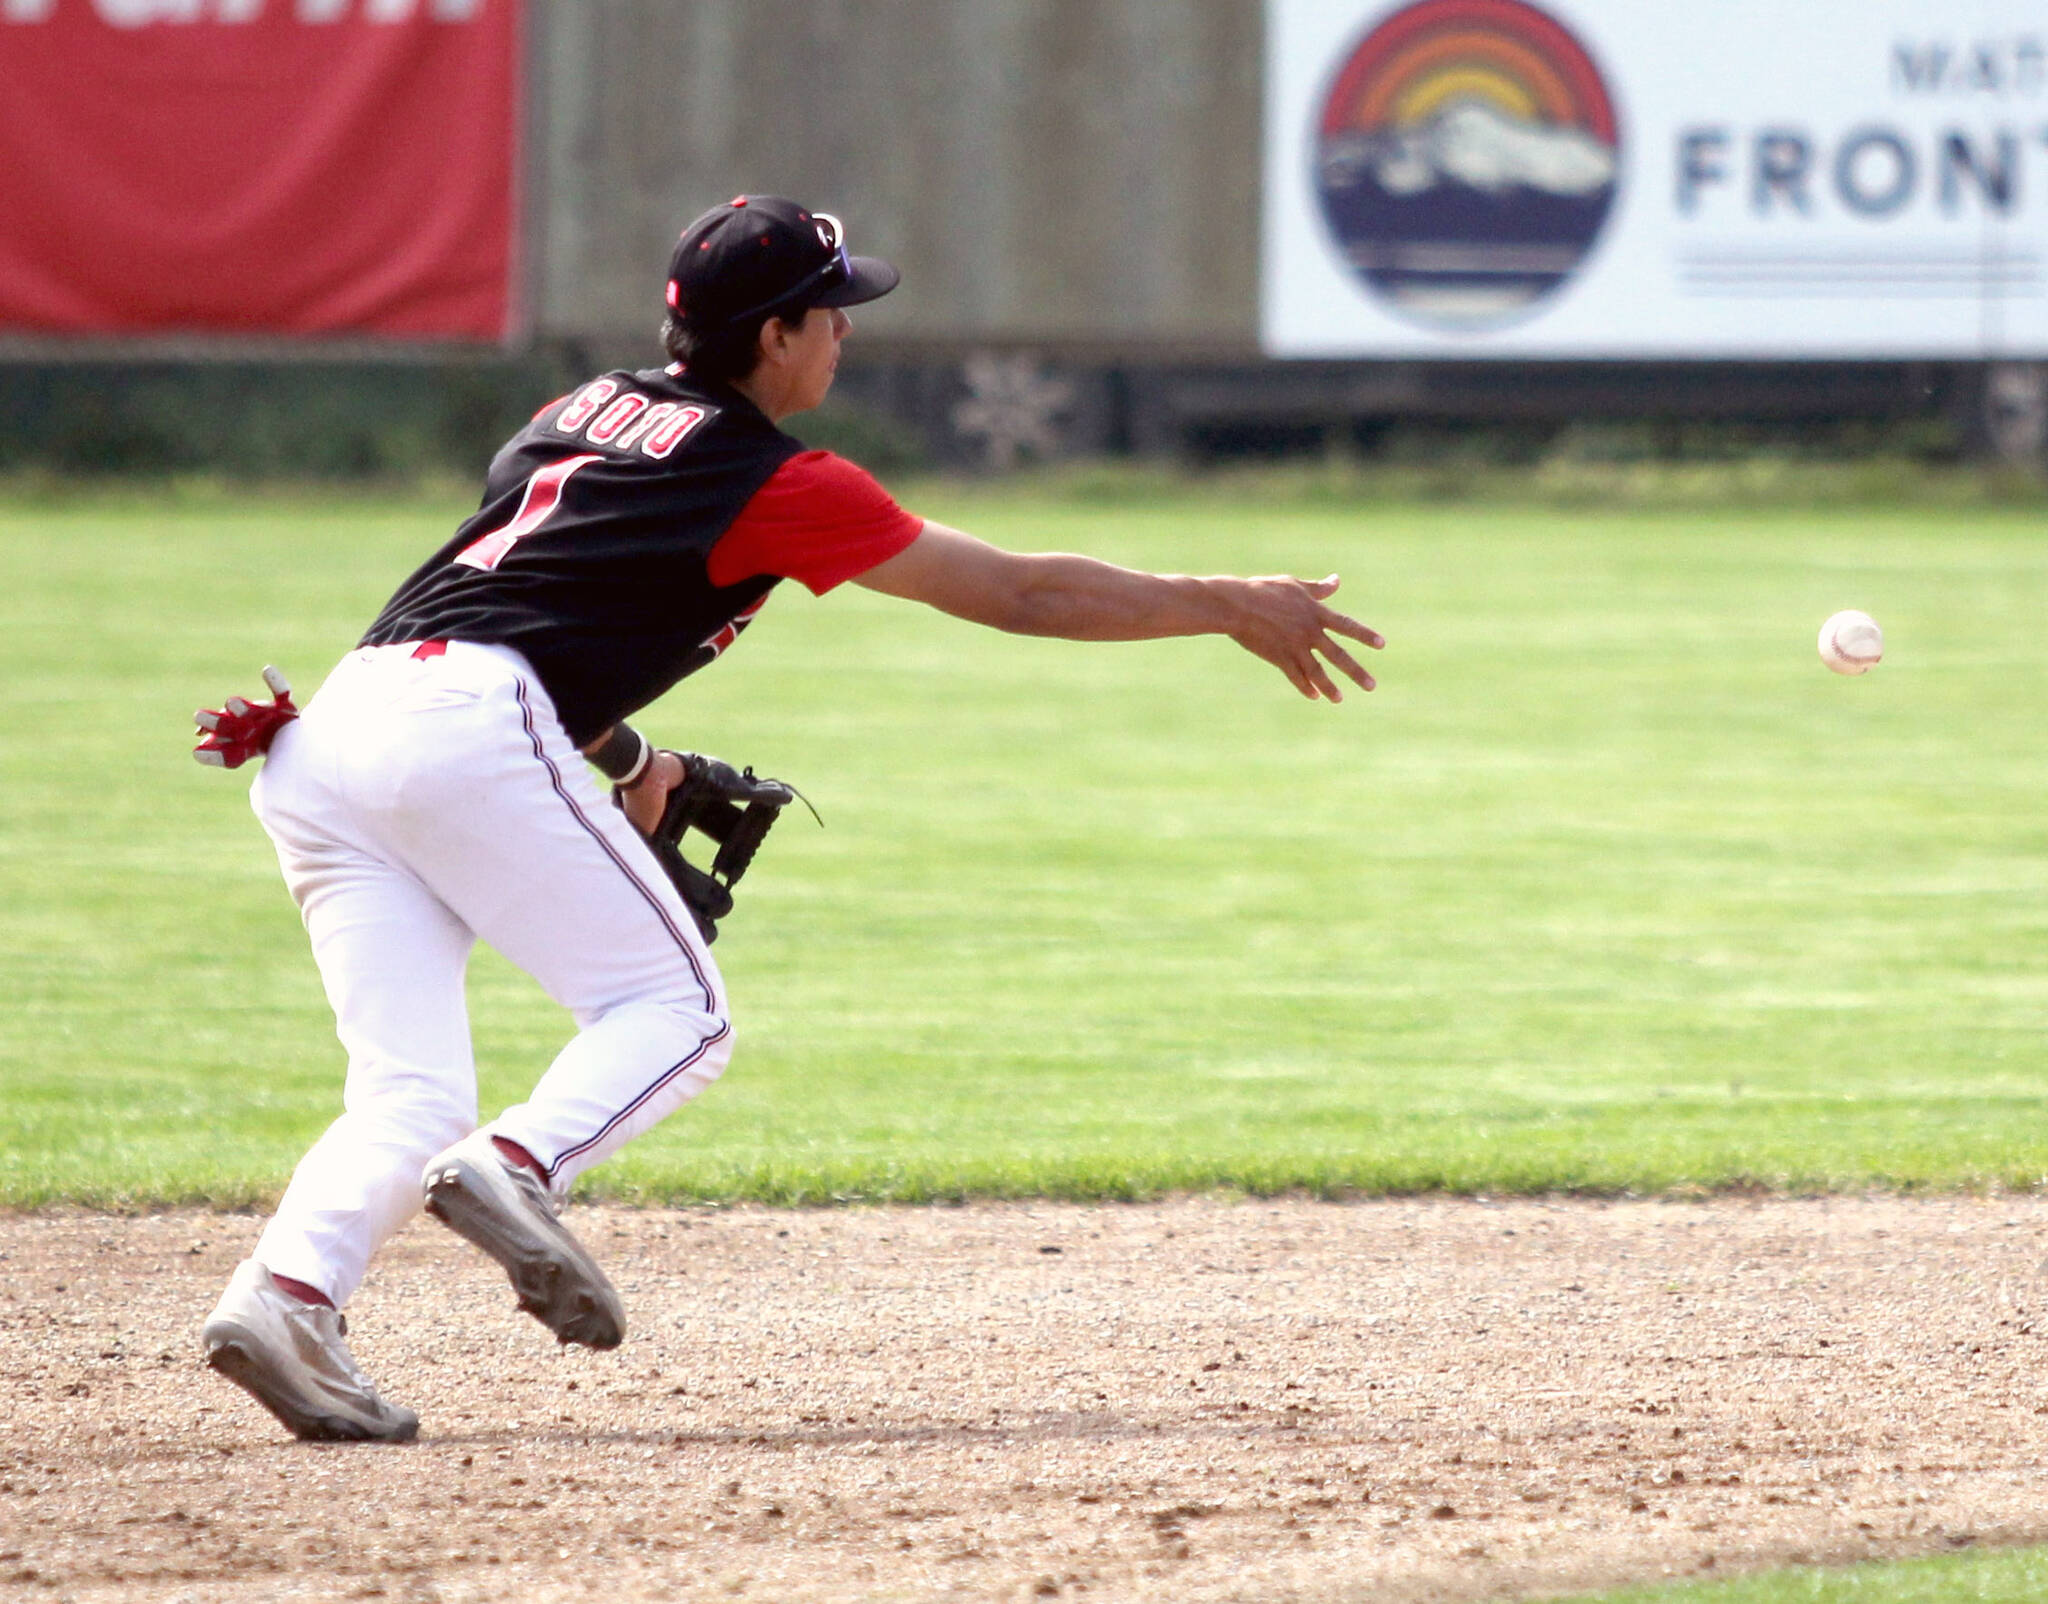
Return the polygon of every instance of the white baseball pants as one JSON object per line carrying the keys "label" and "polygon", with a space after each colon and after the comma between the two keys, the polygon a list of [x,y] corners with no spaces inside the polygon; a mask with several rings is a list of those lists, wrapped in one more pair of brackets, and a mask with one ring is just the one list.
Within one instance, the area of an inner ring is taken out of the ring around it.
{"label": "white baseball pants", "polygon": [[688,911],[644,842],[600,791],[525,658],[509,648],[458,643],[422,657],[409,645],[358,649],[342,661],[298,720],[281,729],[251,794],[307,928],[348,1061],[343,1113],[304,1157],[253,1256],[274,1273],[305,1281],[345,1306],[378,1248],[419,1209],[424,1165],[478,1125],[477,1092],[464,989],[467,957],[479,937],[535,977],[580,1028],[523,1102],[488,1127],[528,1149],[547,1169],[555,1192],[705,1089],[725,1068],[732,1040],[721,979]]}

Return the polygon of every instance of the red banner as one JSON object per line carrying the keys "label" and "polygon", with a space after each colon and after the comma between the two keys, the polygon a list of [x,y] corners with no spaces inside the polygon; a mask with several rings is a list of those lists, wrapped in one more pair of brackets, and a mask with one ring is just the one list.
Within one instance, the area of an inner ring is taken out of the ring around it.
{"label": "red banner", "polygon": [[512,331],[519,109],[520,0],[0,0],[0,333],[369,336],[500,341]]}

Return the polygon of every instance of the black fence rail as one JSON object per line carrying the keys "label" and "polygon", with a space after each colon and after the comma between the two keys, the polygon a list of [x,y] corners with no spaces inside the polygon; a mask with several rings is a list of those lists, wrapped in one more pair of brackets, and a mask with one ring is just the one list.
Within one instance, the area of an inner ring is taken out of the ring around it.
{"label": "black fence rail", "polygon": [[[1513,466],[1565,448],[1584,458],[1683,460],[1769,451],[1835,459],[1881,454],[1938,462],[1993,462],[2048,473],[2048,365],[1931,363],[1611,364],[1286,363],[1257,360],[1103,361],[1026,349],[983,348],[863,357],[852,348],[826,409],[792,425],[801,438],[841,450],[881,471],[931,469],[994,472],[1051,462],[1104,458],[1193,464],[1337,455],[1392,462],[1475,460]],[[497,446],[539,407],[600,366],[650,364],[656,353],[558,342],[525,350],[396,362],[350,357],[310,362],[283,352],[214,360],[106,350],[87,360],[0,363],[0,471],[85,476],[208,472],[246,478],[387,479],[432,474],[478,477]]]}

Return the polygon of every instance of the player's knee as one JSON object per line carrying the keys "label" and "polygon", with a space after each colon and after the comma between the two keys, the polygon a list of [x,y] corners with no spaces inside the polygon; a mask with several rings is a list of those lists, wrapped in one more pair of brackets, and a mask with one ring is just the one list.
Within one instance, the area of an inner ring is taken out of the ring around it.
{"label": "player's knee", "polygon": [[436,1085],[416,1082],[383,1086],[373,1094],[352,1096],[347,1103],[350,1116],[377,1131],[380,1139],[399,1144],[424,1146],[432,1155],[478,1128],[478,1110],[474,1094]]}
{"label": "player's knee", "polygon": [[715,1017],[717,1030],[709,1049],[704,1073],[707,1080],[714,1079],[721,1073],[730,1059],[734,1043],[734,1029],[729,1017],[722,1013]]}
{"label": "player's knee", "polygon": [[718,1078],[729,1060],[733,1041],[733,1026],[724,1008],[706,1009],[702,995],[689,999],[676,999],[652,1004],[642,1016],[644,1024],[664,1036],[672,1063],[687,1064],[691,1073],[705,1083]]}
{"label": "player's knee", "polygon": [[688,977],[680,983],[649,986],[610,1005],[579,1017],[579,1022],[586,1030],[602,1023],[615,1029],[632,1021],[643,1028],[651,1026],[703,1038],[730,1034],[731,1022],[722,997],[707,994],[705,988]]}
{"label": "player's knee", "polygon": [[432,1153],[437,1153],[463,1139],[477,1129],[479,1121],[476,1110],[473,1105],[466,1109],[450,1106],[434,1111],[430,1123],[423,1122],[417,1133],[426,1139],[426,1145]]}
{"label": "player's knee", "polygon": [[660,1005],[669,1029],[674,1032],[679,1042],[695,1042],[700,1062],[722,1067],[730,1054],[734,1029],[729,1016],[723,1008],[707,1010],[700,999],[692,1001],[678,1001]]}

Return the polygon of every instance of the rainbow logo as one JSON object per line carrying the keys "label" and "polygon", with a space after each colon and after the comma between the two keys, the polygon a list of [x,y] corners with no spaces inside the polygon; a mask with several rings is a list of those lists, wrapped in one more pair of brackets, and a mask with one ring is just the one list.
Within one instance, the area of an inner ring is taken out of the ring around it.
{"label": "rainbow logo", "polygon": [[1323,101],[1317,128],[1315,180],[1326,221],[1342,254],[1364,283],[1398,312],[1420,323],[1453,330],[1498,326],[1553,292],[1577,269],[1598,236],[1616,192],[1621,147],[1616,117],[1601,75],[1573,34],[1526,0],[1417,0],[1374,24],[1343,60]]}

